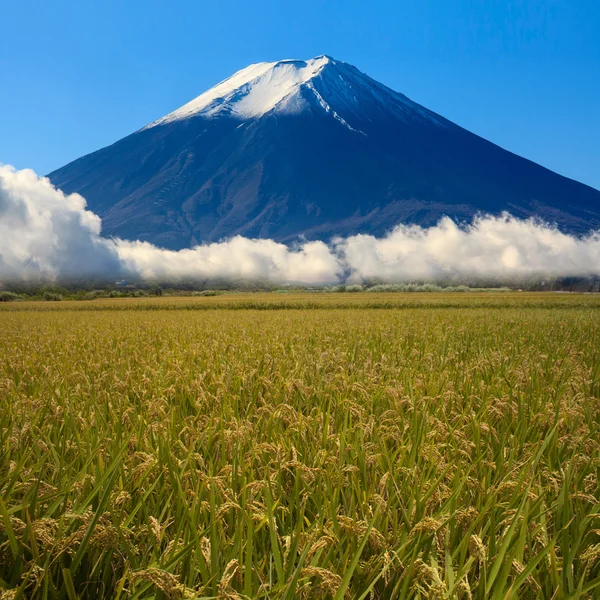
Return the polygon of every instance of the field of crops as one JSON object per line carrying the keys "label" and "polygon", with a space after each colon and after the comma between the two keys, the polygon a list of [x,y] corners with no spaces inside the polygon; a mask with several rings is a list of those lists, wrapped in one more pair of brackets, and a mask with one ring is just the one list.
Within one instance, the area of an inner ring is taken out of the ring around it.
{"label": "field of crops", "polygon": [[278,294],[6,304],[0,307],[0,598],[217,598],[222,599],[395,598],[600,598],[600,295],[503,293],[499,294]]}

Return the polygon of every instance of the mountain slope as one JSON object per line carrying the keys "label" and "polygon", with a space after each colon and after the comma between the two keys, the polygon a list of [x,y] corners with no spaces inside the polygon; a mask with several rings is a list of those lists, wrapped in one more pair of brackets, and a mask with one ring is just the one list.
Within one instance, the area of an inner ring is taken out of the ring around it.
{"label": "mountain slope", "polygon": [[54,184],[67,192],[79,192],[87,198],[90,209],[102,216],[105,234],[148,241],[175,249],[239,234],[293,242],[296,238],[321,239],[360,232],[382,234],[400,222],[430,225],[446,214],[463,221],[480,211],[496,213],[506,210],[519,217],[540,216],[569,231],[580,232],[600,226],[600,193],[493,145],[377,82],[350,65],[324,56],[307,61],[282,61],[249,66],[177,110],[108,147],[81,158],[48,175]]}

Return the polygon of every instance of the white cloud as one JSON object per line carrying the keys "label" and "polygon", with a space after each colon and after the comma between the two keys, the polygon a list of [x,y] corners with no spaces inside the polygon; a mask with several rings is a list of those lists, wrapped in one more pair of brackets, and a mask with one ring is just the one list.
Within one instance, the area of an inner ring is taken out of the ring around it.
{"label": "white cloud", "polygon": [[237,236],[226,241],[198,246],[178,251],[160,249],[146,242],[137,242],[116,241],[118,252],[124,266],[127,270],[140,276],[144,279],[174,280],[181,279],[195,279],[256,280],[278,282],[330,283],[337,281],[342,269],[337,258],[325,243],[317,241],[304,243],[296,250],[292,250],[285,245],[266,239],[249,239]]}
{"label": "white cloud", "polygon": [[97,215],[85,209],[86,203],[83,197],[77,194],[66,195],[52,186],[48,179],[39,177],[31,170],[16,170],[10,166],[0,165],[0,278],[25,280],[43,278],[56,278],[82,274],[97,277],[119,272],[120,262],[116,247],[100,237],[101,221]]}
{"label": "white cloud", "polygon": [[349,280],[355,282],[375,279],[392,282],[417,280],[464,279],[492,279],[507,281],[516,278],[543,276],[586,276],[600,273],[600,233],[594,232],[583,238],[564,234],[554,227],[532,220],[520,220],[505,214],[499,217],[484,216],[476,217],[469,226],[462,228],[448,218],[443,218],[436,226],[428,228],[400,225],[383,238],[359,235],[336,241],[336,248],[350,271]]}
{"label": "white cloud", "polygon": [[77,194],[66,195],[30,170],[17,171],[13,167],[0,165],[0,280],[58,279],[72,277],[134,277],[164,280],[257,280],[275,282],[331,283],[347,278],[349,282],[482,279],[508,281],[517,277],[556,276],[582,276],[600,274],[600,233],[594,232],[583,238],[567,235],[548,225],[530,220],[519,220],[508,215],[479,217],[463,229],[446,217],[433,227],[399,226],[382,238],[362,234],[336,240],[330,245],[320,242],[306,242],[294,248],[269,240],[249,239],[237,236],[229,240],[179,251],[164,250],[145,242],[101,238],[101,218],[86,209],[85,199]]}

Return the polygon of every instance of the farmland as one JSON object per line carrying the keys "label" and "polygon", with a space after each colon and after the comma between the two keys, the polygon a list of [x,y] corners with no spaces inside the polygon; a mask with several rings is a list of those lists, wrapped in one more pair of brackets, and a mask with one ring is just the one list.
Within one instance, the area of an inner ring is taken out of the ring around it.
{"label": "farmland", "polygon": [[121,299],[80,302],[15,302],[0,306],[0,598],[260,598],[278,600],[300,598],[600,598],[600,296],[572,294],[232,294],[214,297]]}

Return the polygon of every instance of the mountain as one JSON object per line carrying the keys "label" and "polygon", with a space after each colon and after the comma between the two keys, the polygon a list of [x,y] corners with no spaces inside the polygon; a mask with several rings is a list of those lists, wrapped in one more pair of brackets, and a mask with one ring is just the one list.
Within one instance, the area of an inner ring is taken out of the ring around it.
{"label": "mountain", "polygon": [[168,248],[177,249],[238,234],[290,242],[298,238],[321,239],[362,232],[381,235],[400,222],[433,225],[443,215],[467,221],[480,211],[496,214],[506,210],[518,217],[538,216],[555,223],[564,230],[577,233],[600,227],[600,192],[559,175],[488,142],[370,78],[351,65],[321,55],[309,61],[290,60],[255,64],[243,69],[180,108],[110,146],[83,157],[49,174],[52,183],[66,192],[81,192],[91,209],[102,217],[105,235],[144,240]]}

